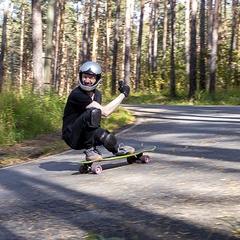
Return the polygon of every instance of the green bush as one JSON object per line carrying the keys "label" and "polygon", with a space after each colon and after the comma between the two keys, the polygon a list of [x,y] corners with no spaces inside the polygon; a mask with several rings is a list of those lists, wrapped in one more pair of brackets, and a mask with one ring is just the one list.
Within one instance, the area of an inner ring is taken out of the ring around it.
{"label": "green bush", "polygon": [[33,94],[25,93],[21,95],[13,92],[8,92],[0,94],[0,113],[1,111],[0,120],[0,144],[11,144],[15,142],[18,142],[24,139],[30,139],[38,134],[42,133],[46,133],[54,131],[60,128],[62,123],[62,115],[64,107],[65,99],[60,97],[55,94],[51,94],[47,96],[43,97],[37,94]]}
{"label": "green bush", "polygon": [[[66,101],[66,97],[60,97],[56,94],[52,93],[43,97],[37,94],[24,93],[22,94],[17,94],[13,92],[7,92],[0,95],[0,145],[8,145],[28,139],[32,139],[39,134],[53,132],[61,129],[62,125],[62,117]],[[128,111],[120,107],[112,114],[107,118],[103,118],[101,125],[104,128],[108,129],[109,131],[113,131],[117,128],[133,121],[134,119]]]}

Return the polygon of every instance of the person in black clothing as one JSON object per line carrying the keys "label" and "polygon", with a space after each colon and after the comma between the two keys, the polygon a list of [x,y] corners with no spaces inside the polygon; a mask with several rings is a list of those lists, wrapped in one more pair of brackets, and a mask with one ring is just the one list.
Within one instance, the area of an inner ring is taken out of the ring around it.
{"label": "person in black clothing", "polygon": [[114,134],[100,127],[100,124],[102,116],[106,117],[116,110],[124,98],[128,96],[130,91],[130,87],[120,82],[119,90],[120,92],[119,96],[105,106],[101,106],[102,100],[102,96],[100,91],[96,89],[101,80],[102,72],[101,68],[98,63],[89,61],[85,63],[80,67],[79,74],[79,86],[72,90],[69,96],[64,110],[62,130],[62,139],[73,149],[79,150],[82,149],[86,149],[84,152],[88,161],[101,160],[102,156],[100,152],[96,147],[102,145],[109,151],[116,155],[123,155],[134,152],[134,147],[126,146],[117,143],[117,140]]}

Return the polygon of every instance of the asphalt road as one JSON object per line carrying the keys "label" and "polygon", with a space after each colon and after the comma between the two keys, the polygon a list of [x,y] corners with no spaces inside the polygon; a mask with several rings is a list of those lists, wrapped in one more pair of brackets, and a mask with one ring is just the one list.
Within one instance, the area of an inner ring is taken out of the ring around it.
{"label": "asphalt road", "polygon": [[173,106],[141,105],[131,106],[127,106],[138,118],[136,125],[124,129],[117,134],[119,141],[137,148],[142,145],[146,146],[157,145],[155,152],[149,153],[152,161],[148,164],[137,163],[129,165],[125,159],[109,162],[102,162],[103,171],[101,175],[93,174],[80,174],[78,171],[79,165],[75,163],[84,159],[84,154],[80,151],[70,151],[40,159],[20,165],[0,169],[0,240],[51,239],[85,239],[92,234],[96,234],[96,239],[109,239],[114,237],[127,240],[151,240],[160,239],[173,240],[177,239],[190,240],[226,240],[240,239],[236,232],[240,233],[240,107],[190,106]]}

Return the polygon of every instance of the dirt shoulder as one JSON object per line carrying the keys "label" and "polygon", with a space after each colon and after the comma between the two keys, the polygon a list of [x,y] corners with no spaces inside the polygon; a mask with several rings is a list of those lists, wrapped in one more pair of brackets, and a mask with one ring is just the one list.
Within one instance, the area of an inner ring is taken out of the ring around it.
{"label": "dirt shoulder", "polygon": [[59,131],[57,132],[42,134],[38,135],[35,139],[31,140],[28,140],[21,143],[17,143],[10,146],[0,146],[0,168],[5,166],[9,166],[25,162],[47,155],[60,152],[69,149],[69,148],[64,142],[61,138],[61,132]]}

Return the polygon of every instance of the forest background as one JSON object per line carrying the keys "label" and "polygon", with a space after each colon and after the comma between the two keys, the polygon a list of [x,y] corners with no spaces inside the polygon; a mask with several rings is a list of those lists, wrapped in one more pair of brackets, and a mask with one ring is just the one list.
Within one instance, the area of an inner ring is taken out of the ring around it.
{"label": "forest background", "polygon": [[1,42],[0,65],[0,144],[8,144],[33,137],[40,133],[60,129],[62,113],[66,97],[77,84],[80,65],[89,60],[96,61],[102,66],[103,75],[100,87],[106,99],[112,98],[117,94],[118,80],[122,79],[127,84],[131,85],[131,95],[127,101],[137,103],[153,103],[158,104],[172,102],[176,103],[183,99],[194,104],[201,98],[201,103],[208,104],[218,99],[220,104],[239,104],[240,64],[239,37],[240,5],[239,0],[144,0],[84,0],[80,1],[48,0],[6,0],[0,2]]}

